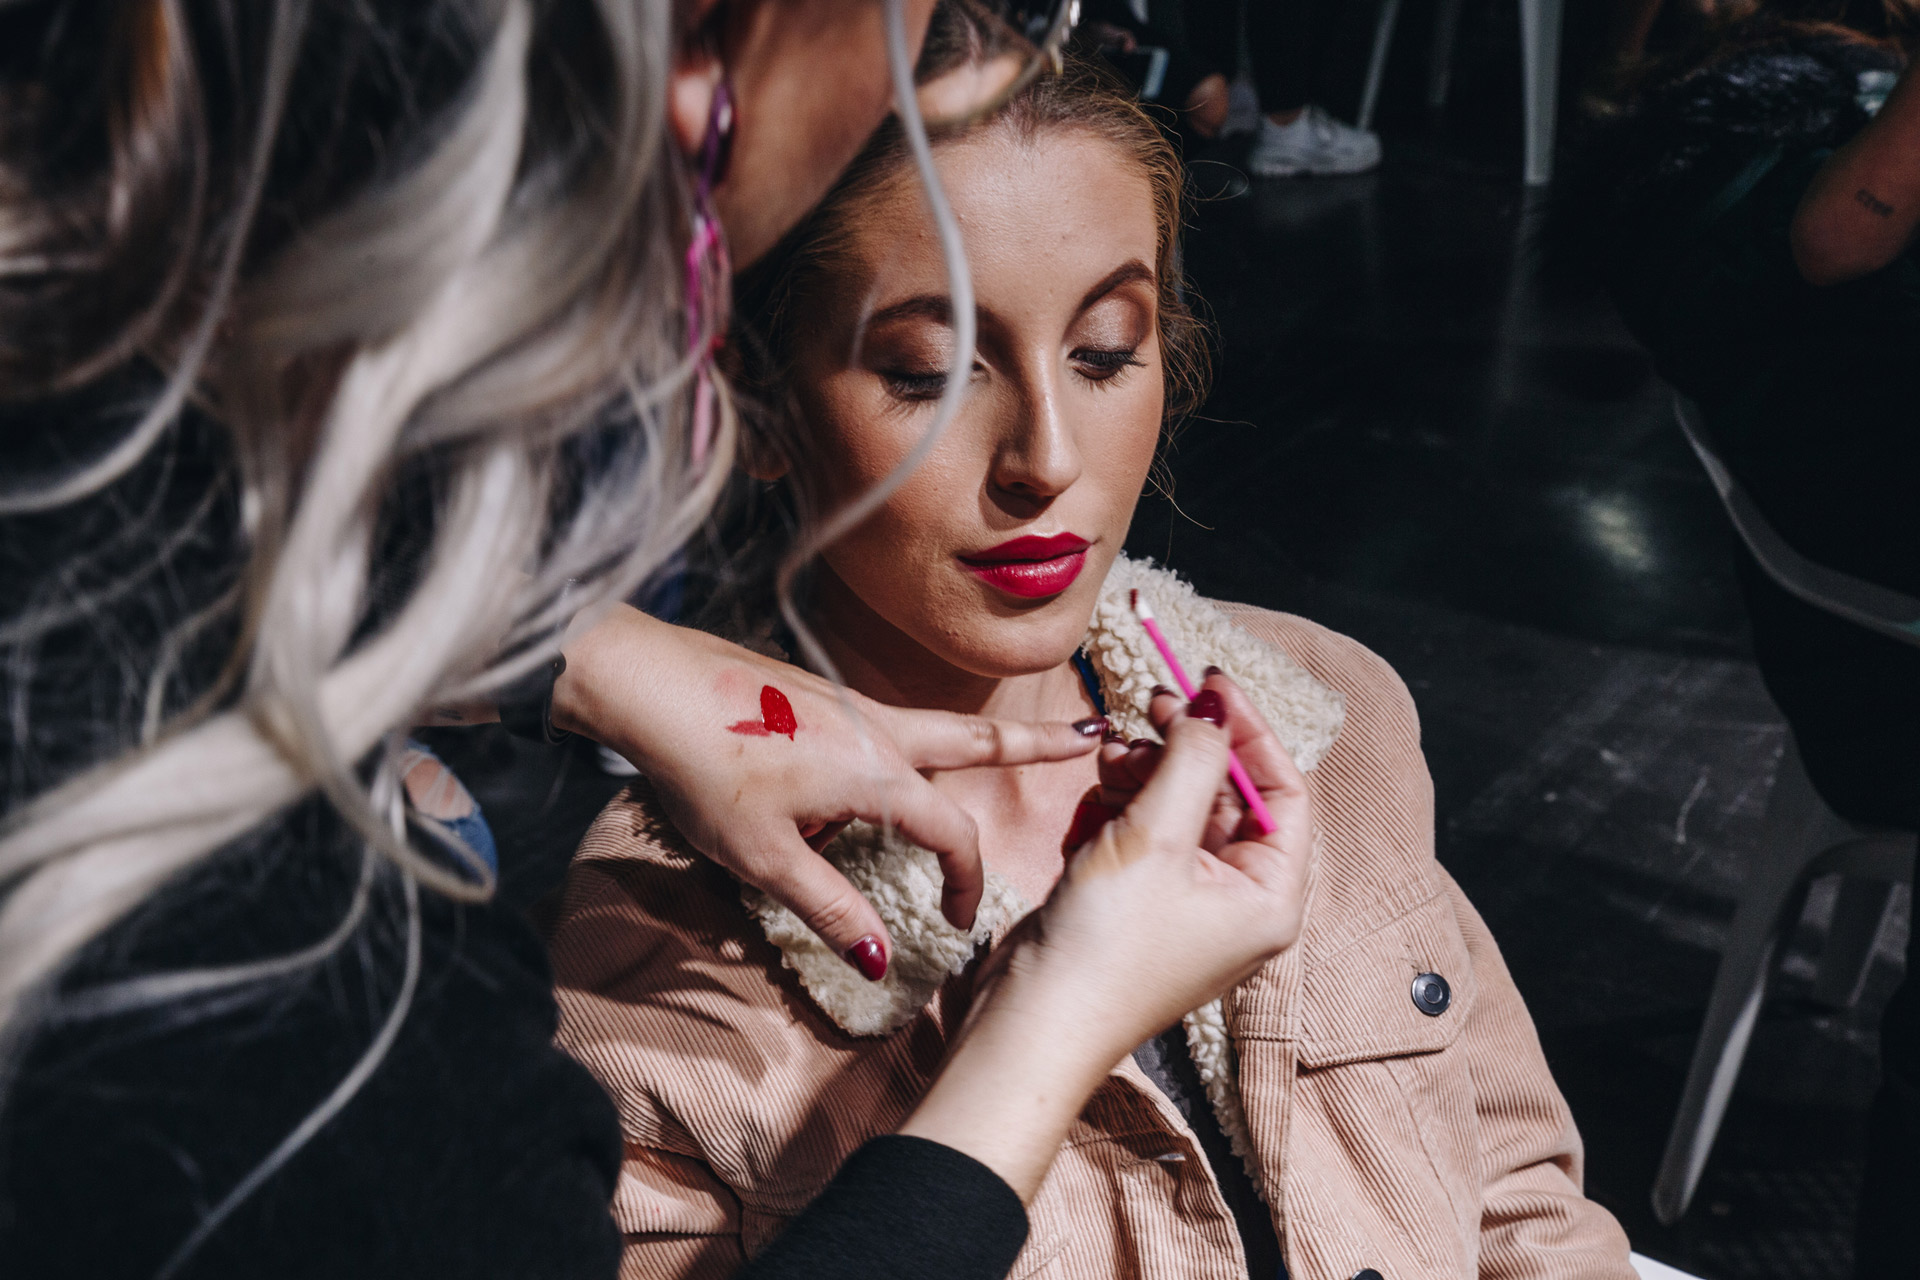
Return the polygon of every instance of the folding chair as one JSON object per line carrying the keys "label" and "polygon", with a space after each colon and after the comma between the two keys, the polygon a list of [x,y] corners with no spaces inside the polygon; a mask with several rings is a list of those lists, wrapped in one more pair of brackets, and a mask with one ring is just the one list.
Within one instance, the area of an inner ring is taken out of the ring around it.
{"label": "folding chair", "polygon": [[[1520,0],[1524,126],[1524,181],[1529,185],[1543,185],[1551,181],[1557,100],[1563,0]],[[1453,57],[1464,0],[1438,0],[1434,41],[1429,57],[1428,103],[1435,108],[1445,105],[1450,89]],[[1382,0],[1357,124],[1363,129],[1371,129],[1402,0]]]}
{"label": "folding chair", "polygon": [[[1845,1006],[1857,1000],[1871,966],[1874,944],[1897,883],[1912,881],[1916,840],[1913,832],[1861,829],[1840,818],[1821,800],[1806,773],[1790,734],[1768,806],[1760,848],[1741,895],[1652,1195],[1656,1217],[1665,1225],[1679,1220],[1691,1202],[1727,1107],[1759,1013],[1781,937],[1797,920],[1810,882],[1833,873],[1844,877],[1816,980],[1815,996]],[[1697,405],[1677,395],[1675,416],[1717,491],[1736,531],[1763,570],[1786,591],[1818,608],[1909,644],[1920,646],[1920,601],[1813,563],[1801,556],[1775,531],[1713,450]]]}

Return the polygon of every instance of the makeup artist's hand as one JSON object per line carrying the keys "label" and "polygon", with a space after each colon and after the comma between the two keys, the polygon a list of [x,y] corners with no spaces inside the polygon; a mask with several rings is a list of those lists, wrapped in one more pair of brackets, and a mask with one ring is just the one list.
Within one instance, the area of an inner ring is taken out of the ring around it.
{"label": "makeup artist's hand", "polygon": [[707,634],[664,623],[623,606],[565,644],[566,667],[553,689],[553,723],[618,750],[650,780],[676,826],[698,850],[788,906],[869,978],[893,949],[876,911],[815,849],[849,820],[890,820],[910,839],[938,855],[945,877],[943,912],[957,927],[970,927],[985,884],[974,820],[923,776],[944,769],[1068,759],[1094,750],[1103,721],[1090,728],[1003,721],[884,706],[787,664],[758,655]]}
{"label": "makeup artist's hand", "polygon": [[[1103,781],[1126,808],[1073,856],[1051,898],[1010,933],[983,967],[977,997],[942,1074],[901,1131],[956,1147],[991,1167],[1026,1199],[1036,1190],[1074,1116],[1115,1063],[1138,1044],[1240,981],[1296,940],[1303,921],[1314,836],[1312,801],[1305,781],[1250,702],[1223,676],[1210,674],[1190,713],[1177,697],[1157,698],[1151,714],[1167,740],[1165,747],[1103,750]],[[1276,819],[1277,831],[1263,835],[1226,780],[1230,743]]]}
{"label": "makeup artist's hand", "polygon": [[[1215,668],[1209,668],[1202,682],[1202,691],[1218,698],[1218,713],[1224,716],[1232,746],[1259,786],[1262,775],[1297,780],[1303,790],[1305,785],[1286,750],[1271,733],[1260,714],[1238,686]],[[1137,740],[1131,744],[1104,743],[1100,753],[1097,805],[1115,816],[1126,809],[1153,775],[1166,747],[1150,740]],[[1216,852],[1237,838],[1257,835],[1235,788],[1227,781],[1217,790],[1200,843],[1203,848]],[[1149,705],[1149,720],[1164,739],[1189,709],[1188,700],[1165,688],[1157,690]],[[1293,819],[1311,821],[1307,810],[1290,810]],[[1284,826],[1289,817],[1276,808],[1272,816]],[[1192,705],[1210,713],[1200,697]]]}

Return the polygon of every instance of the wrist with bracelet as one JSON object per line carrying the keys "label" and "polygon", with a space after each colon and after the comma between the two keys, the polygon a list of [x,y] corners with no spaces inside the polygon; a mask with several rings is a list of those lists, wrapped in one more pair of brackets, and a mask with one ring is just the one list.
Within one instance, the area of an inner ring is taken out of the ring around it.
{"label": "wrist with bracelet", "polygon": [[547,745],[560,745],[572,737],[571,733],[555,728],[552,719],[554,688],[556,681],[566,668],[565,655],[556,654],[549,662],[542,664],[502,689],[495,698],[500,722],[513,736]]}
{"label": "wrist with bracelet", "polygon": [[[556,653],[549,661],[536,667],[500,690],[495,699],[500,722],[509,733],[522,739],[551,746],[563,743],[575,735],[567,731],[556,728],[553,722],[553,705],[555,685],[568,666],[564,654]],[[562,589],[560,599],[563,604],[576,593],[581,584],[578,578],[568,578]],[[563,631],[562,639],[571,634],[572,620]]]}

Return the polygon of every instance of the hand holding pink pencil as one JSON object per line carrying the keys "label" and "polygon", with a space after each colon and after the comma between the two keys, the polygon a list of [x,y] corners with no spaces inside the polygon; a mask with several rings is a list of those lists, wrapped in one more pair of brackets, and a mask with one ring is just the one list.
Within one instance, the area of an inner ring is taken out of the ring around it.
{"label": "hand holding pink pencil", "polygon": [[[1157,623],[1151,609],[1135,589],[1130,594],[1131,607],[1168,666],[1182,695],[1190,701],[1200,692],[1187,675]],[[1277,823],[1238,757],[1230,752],[1229,775],[1264,835],[1273,835],[1278,829]]]}

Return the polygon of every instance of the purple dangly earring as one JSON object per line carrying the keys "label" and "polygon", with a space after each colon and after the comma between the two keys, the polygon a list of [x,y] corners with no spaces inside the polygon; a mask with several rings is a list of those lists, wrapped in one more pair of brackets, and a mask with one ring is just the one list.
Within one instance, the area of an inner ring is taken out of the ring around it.
{"label": "purple dangly earring", "polygon": [[[696,469],[703,468],[713,435],[716,404],[713,370],[714,355],[724,340],[724,305],[730,278],[729,264],[719,221],[712,210],[711,193],[726,173],[734,121],[734,109],[729,82],[723,77],[716,85],[699,163],[700,169],[694,191],[690,241],[686,256],[686,297],[690,357],[693,361],[695,382],[691,446],[692,460]],[[713,299],[712,336],[706,334],[708,299]]]}

